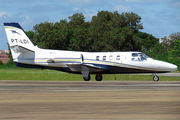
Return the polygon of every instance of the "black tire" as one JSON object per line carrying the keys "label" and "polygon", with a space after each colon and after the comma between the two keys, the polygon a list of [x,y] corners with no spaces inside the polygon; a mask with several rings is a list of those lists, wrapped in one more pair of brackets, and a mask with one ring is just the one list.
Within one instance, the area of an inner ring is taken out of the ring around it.
{"label": "black tire", "polygon": [[156,74],[153,78],[153,79],[155,82],[160,80],[159,79],[159,78]]}
{"label": "black tire", "polygon": [[97,74],[95,78],[96,80],[97,81],[102,81],[102,75],[100,74],[98,76]]}
{"label": "black tire", "polygon": [[83,77],[84,81],[90,81],[91,78],[89,74],[88,77]]}

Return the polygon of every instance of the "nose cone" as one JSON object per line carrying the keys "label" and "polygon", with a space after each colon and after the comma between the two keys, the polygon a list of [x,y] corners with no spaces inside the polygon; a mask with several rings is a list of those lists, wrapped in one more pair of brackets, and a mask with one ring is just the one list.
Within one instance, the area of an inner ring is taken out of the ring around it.
{"label": "nose cone", "polygon": [[169,64],[169,69],[172,71],[176,71],[178,68],[176,65],[172,64],[170,66]]}
{"label": "nose cone", "polygon": [[164,65],[164,68],[169,71],[172,72],[172,71],[176,71],[178,68],[176,65],[169,63],[166,62]]}
{"label": "nose cone", "polygon": [[176,71],[178,68],[176,65],[166,62],[155,60],[154,63],[156,69],[161,69],[162,71],[169,72]]}

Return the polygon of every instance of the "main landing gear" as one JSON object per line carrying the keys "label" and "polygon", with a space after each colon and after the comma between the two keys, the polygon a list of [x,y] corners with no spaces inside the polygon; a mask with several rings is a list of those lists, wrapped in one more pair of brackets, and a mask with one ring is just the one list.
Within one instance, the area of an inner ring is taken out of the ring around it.
{"label": "main landing gear", "polygon": [[84,81],[89,81],[91,78],[89,74],[88,77],[83,77]]}
{"label": "main landing gear", "polygon": [[102,81],[102,77],[103,79],[102,74],[97,74],[95,78],[97,82],[98,81]]}
{"label": "main landing gear", "polygon": [[[103,79],[102,74],[97,74],[95,78],[97,82],[98,81],[102,81],[102,77]],[[84,81],[90,81],[91,78],[89,74],[88,77],[83,77]]]}

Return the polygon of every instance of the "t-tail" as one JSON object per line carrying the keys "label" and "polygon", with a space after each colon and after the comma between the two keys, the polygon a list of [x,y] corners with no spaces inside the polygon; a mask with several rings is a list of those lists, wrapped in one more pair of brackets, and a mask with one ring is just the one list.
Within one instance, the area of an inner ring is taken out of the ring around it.
{"label": "t-tail", "polygon": [[24,60],[33,59],[34,59],[35,55],[35,50],[37,47],[36,48],[28,37],[25,32],[19,24],[20,23],[16,23],[12,22],[10,23],[4,23],[4,25],[8,41],[9,45],[12,55],[14,62],[23,63]]}

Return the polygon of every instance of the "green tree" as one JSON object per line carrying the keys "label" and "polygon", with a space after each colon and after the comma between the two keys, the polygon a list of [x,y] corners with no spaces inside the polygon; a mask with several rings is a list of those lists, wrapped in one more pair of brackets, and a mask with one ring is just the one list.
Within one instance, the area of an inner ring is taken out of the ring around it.
{"label": "green tree", "polygon": [[9,51],[8,55],[9,61],[13,61],[12,53],[11,52],[10,48],[9,43],[7,43],[8,47],[8,51]]}
{"label": "green tree", "polygon": [[5,64],[1,61],[3,60],[0,60],[0,66],[1,66]]}
{"label": "green tree", "polygon": [[157,45],[158,43],[159,45],[159,39],[154,37],[153,35],[143,32],[139,31],[134,35],[137,36],[140,40],[141,38],[142,43],[141,41],[141,51],[146,52],[151,51],[151,49]]}
{"label": "green tree", "polygon": [[53,37],[52,35],[53,39],[52,37],[51,42],[53,42],[50,49],[54,49],[67,50],[69,46],[69,42],[70,36],[68,28],[68,23],[66,19],[62,20],[59,21],[61,22],[56,22],[53,27]]}
{"label": "green tree", "polygon": [[35,32],[33,39],[33,42],[37,45],[42,48],[49,49],[58,49],[63,50],[67,49],[69,42],[69,35],[67,27],[67,21],[65,20],[61,20],[60,22],[56,22],[55,24],[48,22],[46,22],[35,25],[33,29]]}
{"label": "green tree", "polygon": [[140,29],[143,29],[142,23],[140,23],[140,21],[141,17],[140,17],[136,14],[132,12],[130,13],[124,13],[120,14],[116,11],[112,13],[112,12],[105,11],[101,11],[99,12],[98,12],[97,16],[93,16],[90,25],[90,33],[92,36],[93,42],[92,47],[92,51],[120,51],[139,50],[140,48],[140,46],[141,40],[137,38],[134,34]]}
{"label": "green tree", "polygon": [[170,35],[167,37],[166,36],[161,39],[163,44],[169,52],[170,51],[174,48],[177,38],[178,39],[180,39],[180,32],[176,32],[178,33],[174,33]]}
{"label": "green tree", "polygon": [[69,23],[65,20],[61,20],[60,22],[56,22],[55,24],[48,22],[41,23],[34,26],[33,31],[31,31],[27,32],[32,40],[35,44],[42,48],[51,49],[58,49],[84,51],[100,51],[98,52],[105,51],[122,51],[139,50],[141,49],[142,39],[138,37],[135,35],[139,30],[144,28],[143,27],[141,21],[141,17],[134,13],[133,12],[129,13],[123,13],[121,14],[116,11],[114,12],[103,11],[99,11],[97,15],[92,17],[92,18],[91,22],[85,22],[85,18],[83,14],[81,13],[76,13],[69,17]]}
{"label": "green tree", "polygon": [[34,31],[30,30],[32,31],[27,31],[25,32],[31,41],[32,40],[33,40],[35,34]]}
{"label": "green tree", "polygon": [[165,47],[162,43],[158,44],[157,44],[153,47],[152,47],[150,51],[144,51],[144,53],[148,54],[146,55],[153,57],[151,58],[159,59],[164,57],[162,55],[166,54],[166,56],[168,56],[168,52]]}
{"label": "green tree", "polygon": [[68,24],[68,29],[70,34],[68,35],[70,36],[69,43],[70,41],[69,48],[71,48],[72,50],[83,51],[90,51],[89,48],[90,44],[91,46],[90,36],[88,35],[89,31],[90,24],[89,22],[85,22],[85,18],[83,14],[81,13],[77,13],[69,17],[70,20]]}
{"label": "green tree", "polygon": [[90,49],[93,51],[114,51],[116,46],[114,45],[115,43],[114,38],[116,38],[112,35],[115,35],[117,30],[114,28],[112,18],[113,20],[113,13],[106,11],[100,11],[102,12],[98,12],[97,16],[93,16],[90,25],[89,33],[91,38],[92,44]]}
{"label": "green tree", "polygon": [[47,48],[51,48],[51,44],[53,43],[52,36],[53,38],[53,23],[47,22],[43,22],[45,23],[41,23],[34,26],[33,29],[35,32],[35,34],[33,38],[33,42],[37,45],[42,48],[49,49]]}
{"label": "green tree", "polygon": [[180,39],[178,39],[177,41],[176,39],[175,45],[172,51],[172,55],[178,57],[180,57]]}

